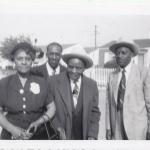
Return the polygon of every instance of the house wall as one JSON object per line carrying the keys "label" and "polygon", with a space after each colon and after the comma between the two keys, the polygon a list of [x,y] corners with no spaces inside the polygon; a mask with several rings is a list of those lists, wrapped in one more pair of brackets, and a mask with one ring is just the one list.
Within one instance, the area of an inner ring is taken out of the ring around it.
{"label": "house wall", "polygon": [[93,60],[93,64],[95,65],[99,65],[100,62],[98,61],[100,60],[99,49],[97,49],[89,53],[90,58]]}
{"label": "house wall", "polygon": [[146,53],[144,55],[144,65],[145,67],[149,67],[150,65],[150,48],[148,48]]}
{"label": "house wall", "polygon": [[113,59],[114,55],[112,52],[106,51],[105,50],[104,57],[104,63],[105,63]]}

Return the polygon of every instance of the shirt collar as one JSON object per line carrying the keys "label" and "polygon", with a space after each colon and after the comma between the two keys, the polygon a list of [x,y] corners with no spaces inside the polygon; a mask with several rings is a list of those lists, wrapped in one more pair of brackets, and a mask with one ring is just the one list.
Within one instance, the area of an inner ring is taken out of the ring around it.
{"label": "shirt collar", "polygon": [[[48,62],[47,61],[46,66],[47,70],[50,77],[53,73],[54,69],[50,66]],[[58,66],[55,70],[55,74],[59,74],[60,72],[60,66],[58,64]]]}
{"label": "shirt collar", "polygon": [[[82,83],[81,82],[81,75],[78,80],[75,82],[78,84]],[[70,81],[71,83],[75,83],[74,82],[71,78]]]}
{"label": "shirt collar", "polygon": [[[133,63],[133,59],[132,58],[130,62],[125,68],[125,72],[130,72],[131,67]],[[123,69],[121,67],[120,69],[121,73]]]}

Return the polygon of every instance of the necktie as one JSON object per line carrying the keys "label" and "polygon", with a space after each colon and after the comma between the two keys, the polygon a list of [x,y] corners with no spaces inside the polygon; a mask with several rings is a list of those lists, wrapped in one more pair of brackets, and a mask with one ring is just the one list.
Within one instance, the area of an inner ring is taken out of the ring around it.
{"label": "necktie", "polygon": [[117,111],[121,110],[123,108],[124,94],[125,96],[126,83],[125,70],[126,69],[123,69],[122,74],[122,75],[119,86],[118,92],[117,105]]}
{"label": "necktie", "polygon": [[78,96],[79,92],[79,88],[77,84],[77,81],[74,81],[74,87],[72,92],[73,96],[74,107],[76,108]]}
{"label": "necktie", "polygon": [[123,67],[122,75],[119,86],[118,93],[117,105],[117,109],[118,113],[120,113],[119,117],[120,115],[120,129],[121,135],[123,140],[127,140],[128,138],[124,127],[123,116],[123,105],[125,92],[126,86],[126,81],[125,70]]}

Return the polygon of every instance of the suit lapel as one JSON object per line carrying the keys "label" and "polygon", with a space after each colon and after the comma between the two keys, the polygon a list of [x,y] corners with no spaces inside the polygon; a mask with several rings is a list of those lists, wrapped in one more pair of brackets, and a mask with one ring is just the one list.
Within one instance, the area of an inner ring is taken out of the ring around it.
{"label": "suit lapel", "polygon": [[59,67],[60,65],[60,73],[66,71],[66,68],[60,64]]}
{"label": "suit lapel", "polygon": [[58,82],[59,82],[58,85],[59,83],[58,89],[60,93],[60,94],[62,97],[62,99],[72,119],[72,111],[71,98],[72,100],[71,95],[72,97],[71,93],[71,89],[69,80],[66,73],[64,73],[62,77]]}
{"label": "suit lapel", "polygon": [[89,101],[89,97],[91,96],[89,96],[91,92],[86,78],[84,75],[82,79],[83,89],[83,114],[86,114],[87,108]]}
{"label": "suit lapel", "polygon": [[124,101],[127,97],[128,93],[131,93],[132,89],[132,87],[135,85],[133,84],[136,79],[137,75],[136,74],[136,66],[135,68],[134,64],[132,64],[130,72],[128,78],[126,85],[126,89]]}
{"label": "suit lapel", "polygon": [[113,75],[113,81],[112,79],[113,83],[112,86],[114,89],[114,96],[115,102],[117,105],[117,99],[118,89],[118,85],[119,71],[119,67]]}
{"label": "suit lapel", "polygon": [[47,71],[46,62],[43,67],[44,76],[47,78],[49,78],[48,69]]}
{"label": "suit lapel", "polygon": [[89,84],[87,83],[89,83],[86,77],[84,75],[82,79],[83,89],[83,121],[82,119],[83,123],[82,121],[83,125],[83,135],[85,138],[86,134],[86,129],[88,128],[84,127],[87,125],[87,121],[86,123],[87,119],[87,116],[88,112],[86,112],[90,110],[88,108],[90,101],[91,89]]}
{"label": "suit lapel", "polygon": [[[130,93],[132,88],[133,84],[132,84],[136,77],[135,72],[136,74],[136,68],[135,70],[134,63],[131,67],[131,71],[130,71],[126,85],[126,88],[124,100],[125,100],[127,95],[129,94],[127,93]],[[117,105],[117,101],[118,87],[118,80],[119,74],[119,70],[118,68],[114,74],[113,78],[113,82],[112,86],[114,89],[114,96],[115,102]]]}

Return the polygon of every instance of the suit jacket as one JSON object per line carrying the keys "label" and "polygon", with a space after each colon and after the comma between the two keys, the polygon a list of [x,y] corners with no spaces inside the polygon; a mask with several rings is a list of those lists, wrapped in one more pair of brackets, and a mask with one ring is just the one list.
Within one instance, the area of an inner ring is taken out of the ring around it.
{"label": "suit jacket", "polygon": [[[71,139],[72,118],[72,114],[71,95],[72,97],[69,80],[66,72],[64,72],[59,75],[55,76],[50,79],[51,88],[51,92],[53,96],[55,104],[56,104],[56,113],[53,122],[56,128],[61,127],[65,130],[67,139]],[[100,114],[98,106],[98,90],[96,82],[91,79],[87,78],[88,77],[83,76],[82,80],[83,86],[83,121],[82,119],[83,127],[83,138],[86,139],[89,137],[93,137],[96,139],[97,139],[99,128],[99,122]]]}
{"label": "suit jacket", "polygon": [[[45,79],[49,78],[48,71],[47,72],[46,62],[45,64],[35,67],[32,68],[31,71],[32,74],[40,76],[45,78]],[[60,73],[66,71],[66,67],[60,64]]]}
{"label": "suit jacket", "polygon": [[[123,113],[124,125],[128,138],[133,140],[138,139],[144,139],[146,138],[146,134],[150,120],[150,71],[149,71],[145,68],[140,69],[137,65],[133,64],[132,63],[131,69],[126,86],[125,97],[124,95]],[[117,107],[117,96],[118,90],[117,86],[119,69],[117,69],[117,70],[110,74],[109,80],[107,88],[106,105],[106,123],[107,127],[106,128],[111,130],[112,139],[113,138],[115,134],[116,119]]]}

